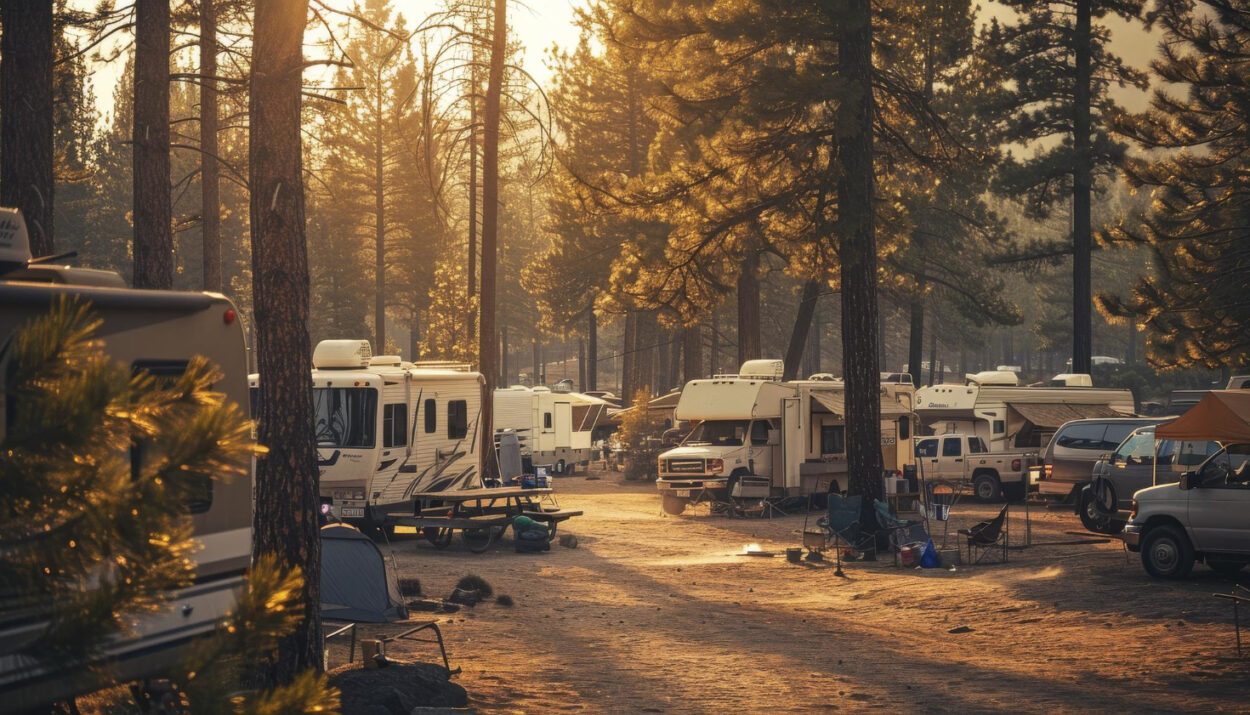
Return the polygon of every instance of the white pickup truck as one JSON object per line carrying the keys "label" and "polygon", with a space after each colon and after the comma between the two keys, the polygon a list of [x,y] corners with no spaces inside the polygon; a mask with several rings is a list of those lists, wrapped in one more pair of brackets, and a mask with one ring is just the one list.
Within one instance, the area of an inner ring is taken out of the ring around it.
{"label": "white pickup truck", "polygon": [[957,433],[914,438],[916,463],[921,475],[927,482],[942,481],[970,484],[973,495],[982,500],[996,500],[1004,497],[1014,500],[1023,499],[1028,491],[1035,491],[1037,486],[1030,478],[1030,467],[1040,463],[1037,452],[989,452],[981,437]]}

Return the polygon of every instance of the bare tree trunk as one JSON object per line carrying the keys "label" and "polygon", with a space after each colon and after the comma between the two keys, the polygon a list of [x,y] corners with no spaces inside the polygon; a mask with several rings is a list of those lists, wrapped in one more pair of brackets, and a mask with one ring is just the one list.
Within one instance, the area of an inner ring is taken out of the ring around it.
{"label": "bare tree trunk", "polygon": [[[468,142],[469,146],[468,244],[467,295],[471,299],[477,294],[478,206],[478,95],[479,85],[477,69],[478,63],[477,44],[475,40],[472,46],[470,61],[470,93],[469,102],[470,122]],[[479,29],[478,8],[472,8],[472,25],[475,32]],[[472,339],[475,329],[475,317],[470,310],[468,335]]]}
{"label": "bare tree trunk", "polygon": [[217,28],[215,0],[200,0],[200,83],[201,209],[203,290],[222,292],[221,261],[219,179],[218,154],[218,94],[216,78],[218,70],[217,59]]}
{"label": "bare tree trunk", "polygon": [[578,392],[585,392],[587,389],[587,374],[586,351],[586,343],[584,338],[578,338]]}
{"label": "bare tree trunk", "polygon": [[796,379],[803,356],[822,281],[811,279],[805,282],[801,294],[797,312],[784,362],[784,379],[788,381]]}
{"label": "bare tree trunk", "polygon": [[540,347],[536,338],[532,342],[532,386],[537,386],[541,385],[541,362]]}
{"label": "bare tree trunk", "polygon": [[936,331],[931,331],[930,336],[929,376],[928,381],[929,386],[935,385],[935,373],[937,361],[937,335]]}
{"label": "bare tree trunk", "polygon": [[1091,139],[1091,0],[1077,0],[1076,7],[1074,64],[1076,74],[1074,104],[1074,143],[1076,163],[1074,167],[1073,200],[1073,354],[1072,373],[1087,374],[1091,372],[1092,337],[1091,294],[1091,249],[1092,245],[1091,204],[1093,161]]}
{"label": "bare tree trunk", "polygon": [[304,613],[293,633],[281,639],[277,659],[262,666],[268,683],[289,683],[303,670],[322,667],[322,637],[320,619],[320,544],[318,522],[318,473],[315,456],[309,333],[309,278],[306,247],[301,140],[301,104],[302,44],[308,0],[270,0],[257,4],[249,102],[249,148],[254,308],[260,388],[257,438],[270,452],[257,463],[253,528],[253,555],[276,554],[284,565],[302,568]]}
{"label": "bare tree trunk", "polygon": [[718,327],[719,323],[717,314],[714,308],[710,315],[710,358],[711,363],[709,373],[712,375],[718,374],[721,368],[720,361],[720,335]]}
{"label": "bare tree trunk", "polygon": [[813,307],[812,325],[807,337],[801,375],[809,376],[822,372],[821,353],[822,323],[820,319],[819,301],[817,298]]}
{"label": "bare tree trunk", "polygon": [[757,251],[749,251],[745,257],[737,285],[738,325],[738,359],[739,365],[748,360],[759,359],[762,355],[760,335],[760,305],[758,272],[760,257]]}
{"label": "bare tree trunk", "polygon": [[501,95],[506,47],[506,0],[495,0],[492,44],[487,89],[484,106],[483,147],[483,195],[481,248],[482,252],[480,293],[479,354],[482,372],[486,380],[486,393],[481,412],[481,450],[484,476],[496,476],[495,460],[485,458],[494,454],[493,406],[491,398],[497,379],[496,308],[496,278],[499,189],[498,155]]}
{"label": "bare tree trunk", "polygon": [[597,317],[592,303],[588,311],[588,341],[587,389],[593,391],[598,390],[597,382],[598,370],[598,336]]}
{"label": "bare tree trunk", "polygon": [[661,394],[665,391],[669,381],[668,370],[670,362],[668,353],[670,344],[667,331],[657,327],[655,331],[653,354],[653,371],[652,392]]}
{"label": "bare tree trunk", "polygon": [[374,346],[375,354],[387,354],[386,335],[386,301],[385,248],[386,226],[384,183],[384,146],[382,108],[383,89],[380,78],[374,92],[375,96],[374,139],[374,179],[375,219],[375,339]]}
{"label": "bare tree trunk", "polygon": [[846,442],[850,493],[863,495],[870,511],[872,498],[881,498],[880,377],[877,361],[877,263],[873,209],[874,199],[872,76],[871,44],[872,40],[870,0],[847,0],[837,12],[843,29],[839,50],[839,75],[844,85],[837,113],[837,139],[841,170],[838,183],[838,233],[840,237],[843,364],[847,407]]}
{"label": "bare tree trunk", "polygon": [[675,387],[679,387],[682,383],[681,378],[682,358],[683,342],[680,338],[679,331],[676,329],[668,332],[670,343],[670,356],[669,369],[667,374],[668,378],[665,388],[665,393]]}
{"label": "bare tree trunk", "polygon": [[3,0],[0,4],[0,156],[0,206],[20,208],[27,226],[31,250],[35,258],[54,254],[53,229],[54,154],[53,139],[53,81],[54,33],[52,0]]}
{"label": "bare tree trunk", "polygon": [[910,324],[908,350],[908,368],[913,386],[920,387],[922,378],[921,366],[923,351],[924,323],[924,291],[925,278],[922,272],[917,278],[917,294],[911,297],[909,309],[910,315]]}
{"label": "bare tree trunk", "polygon": [[136,288],[173,288],[173,250],[171,216],[169,94],[170,0],[135,0],[135,29],[133,147],[134,276],[133,283]]}
{"label": "bare tree trunk", "polygon": [[635,311],[629,310],[626,314],[623,332],[621,388],[622,407],[627,407],[632,404],[633,394],[637,388],[636,381],[636,352],[637,342],[636,338],[638,317]]}
{"label": "bare tree trunk", "polygon": [[421,333],[421,327],[420,312],[414,309],[412,313],[410,326],[409,349],[409,359],[413,361],[418,361],[421,357],[420,345]]}
{"label": "bare tree trunk", "polygon": [[641,391],[649,396],[654,393],[656,379],[654,360],[657,331],[656,313],[652,311],[640,311],[636,317],[635,379],[634,388],[635,393]]}
{"label": "bare tree trunk", "polygon": [[682,352],[683,356],[683,383],[702,377],[702,349],[700,325],[696,324],[683,328],[682,334],[683,340]]}

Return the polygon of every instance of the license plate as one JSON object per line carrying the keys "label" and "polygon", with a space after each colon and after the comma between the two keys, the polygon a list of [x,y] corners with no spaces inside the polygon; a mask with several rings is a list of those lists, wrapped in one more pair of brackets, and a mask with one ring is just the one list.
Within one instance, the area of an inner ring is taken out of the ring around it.
{"label": "license plate", "polygon": [[339,516],[342,518],[364,518],[364,507],[341,507],[339,510]]}
{"label": "license plate", "polygon": [[674,490],[677,497],[691,497],[691,489],[681,489],[679,490]]}

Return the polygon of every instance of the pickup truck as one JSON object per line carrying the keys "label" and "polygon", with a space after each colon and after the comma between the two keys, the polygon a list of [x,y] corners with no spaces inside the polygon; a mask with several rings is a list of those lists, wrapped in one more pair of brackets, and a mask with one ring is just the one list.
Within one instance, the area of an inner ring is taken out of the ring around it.
{"label": "pickup truck", "polygon": [[983,440],[977,436],[956,433],[915,438],[915,456],[921,476],[928,482],[939,481],[970,484],[973,495],[982,500],[996,500],[1004,497],[1014,500],[1023,499],[1028,491],[1036,491],[1036,485],[1030,477],[1030,467],[1041,463],[1036,452],[989,452]]}

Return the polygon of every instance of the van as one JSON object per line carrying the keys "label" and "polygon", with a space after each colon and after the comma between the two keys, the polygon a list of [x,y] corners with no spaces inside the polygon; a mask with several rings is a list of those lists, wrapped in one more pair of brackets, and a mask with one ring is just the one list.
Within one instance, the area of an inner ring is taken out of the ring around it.
{"label": "van", "polygon": [[1094,465],[1102,456],[1113,451],[1137,428],[1157,424],[1163,420],[1159,418],[1089,418],[1069,421],[1061,426],[1047,445],[1043,455],[1043,467],[1039,482],[1039,494],[1062,498],[1063,502],[1078,497],[1081,490],[1091,481]]}

